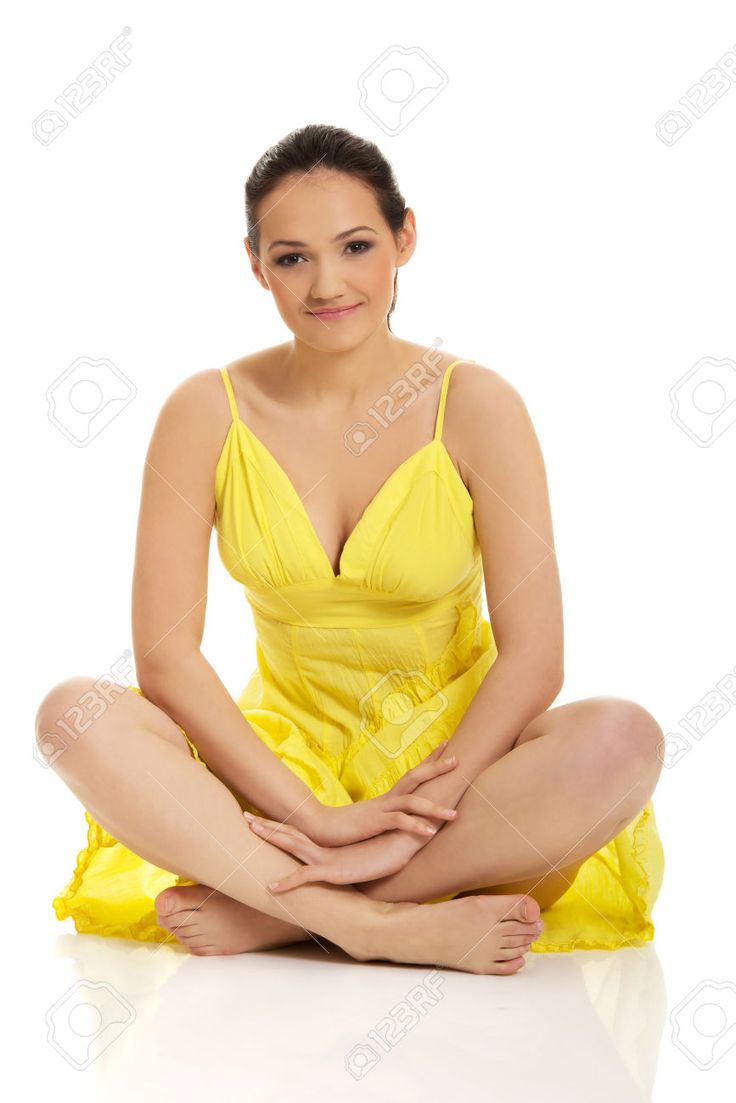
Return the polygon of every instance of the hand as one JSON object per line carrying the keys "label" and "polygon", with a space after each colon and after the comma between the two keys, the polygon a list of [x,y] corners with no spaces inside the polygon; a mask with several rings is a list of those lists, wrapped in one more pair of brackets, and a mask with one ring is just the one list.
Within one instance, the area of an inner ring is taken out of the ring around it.
{"label": "hand", "polygon": [[434,836],[436,829],[419,817],[423,815],[451,822],[456,816],[455,810],[413,793],[418,785],[449,772],[458,765],[454,755],[442,760],[441,755],[447,745],[447,739],[415,767],[408,771],[385,794],[371,799],[337,807],[319,804],[309,811],[301,826],[308,837],[319,845],[338,847],[365,840],[397,828],[414,833],[426,841]]}
{"label": "hand", "polygon": [[305,863],[281,881],[271,882],[267,887],[276,895],[301,885],[320,881],[337,884],[356,884],[388,876],[403,868],[414,854],[429,840],[401,830],[383,834],[378,837],[345,846],[331,847],[320,846],[303,832],[289,824],[253,817],[249,824],[254,834],[288,852]]}

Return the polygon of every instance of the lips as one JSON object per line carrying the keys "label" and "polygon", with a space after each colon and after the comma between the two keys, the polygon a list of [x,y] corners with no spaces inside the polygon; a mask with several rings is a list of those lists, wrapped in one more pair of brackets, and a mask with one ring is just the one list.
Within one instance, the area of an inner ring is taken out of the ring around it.
{"label": "lips", "polygon": [[310,311],[311,314],[318,317],[328,318],[341,316],[350,312],[362,304],[358,303],[349,306],[315,311]]}

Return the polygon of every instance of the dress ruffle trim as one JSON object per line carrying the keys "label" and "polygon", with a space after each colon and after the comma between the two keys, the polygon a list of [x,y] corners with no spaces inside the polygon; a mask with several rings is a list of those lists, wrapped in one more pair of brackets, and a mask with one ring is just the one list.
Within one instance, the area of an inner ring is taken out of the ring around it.
{"label": "dress ruffle trim", "polygon": [[[131,938],[142,941],[169,942],[176,944],[171,932],[161,927],[157,922],[155,908],[132,924],[99,923],[76,898],[88,868],[99,849],[121,844],[94,820],[85,808],[85,819],[88,825],[87,844],[78,854],[73,876],[65,890],[52,900],[52,904],[56,917],[60,921],[71,918],[78,933],[97,934],[112,937]],[[195,881],[161,870],[161,884],[155,894],[173,885],[193,885]]]}
{"label": "dress ruffle trim", "polygon": [[[600,863],[606,870],[605,876],[616,882],[631,904],[633,914],[625,917],[617,916],[618,925],[601,913],[610,930],[603,936],[582,936],[555,942],[555,908],[560,914],[561,926],[570,926],[569,919],[563,917],[563,908],[570,903],[569,894],[579,893],[582,907],[594,909],[573,885],[554,905],[544,910],[546,926],[540,937],[531,947],[531,952],[565,952],[577,949],[612,949],[649,942],[655,935],[650,911],[657,897],[662,878],[663,857],[651,800],[631,824],[586,860]],[[439,661],[427,670],[427,680],[446,688],[456,676],[469,677],[475,665],[479,682],[496,653],[489,622],[483,620],[478,624],[478,611],[471,603],[461,610],[457,629]],[[376,777],[363,799],[370,799],[389,791],[406,772],[424,760],[444,738],[451,736],[468,707],[468,694],[463,693],[454,704],[449,704],[439,718],[422,733]],[[419,706],[426,696],[423,680],[409,677],[397,688]],[[622,860],[629,868],[629,877],[621,877]],[[432,903],[452,899],[457,893],[435,898]],[[490,649],[488,664],[478,662]],[[369,731],[363,740],[376,737],[376,733]]]}
{"label": "dress ruffle trim", "polygon": [[[662,880],[663,856],[658,837],[651,799],[639,814],[633,827],[631,843],[631,855],[637,867],[638,877],[634,892],[620,880],[621,887],[631,902],[636,914],[629,922],[627,931],[618,931],[617,935],[611,934],[606,942],[594,938],[576,937],[563,942],[552,943],[553,929],[548,929],[555,908],[565,900],[567,893],[542,913],[547,917],[545,929],[539,939],[530,945],[530,952],[565,952],[577,949],[594,949],[615,950],[627,945],[644,944],[653,940],[655,928],[651,918],[651,911],[657,897]],[[650,877],[645,858],[655,859],[651,868],[659,870],[655,878]],[[658,855],[653,855],[646,838],[653,831],[652,839],[656,844]],[[616,847],[616,836],[603,849]],[[600,852],[596,852],[588,861],[600,858]],[[567,891],[575,893],[575,884]],[[608,922],[614,930],[615,924]]]}

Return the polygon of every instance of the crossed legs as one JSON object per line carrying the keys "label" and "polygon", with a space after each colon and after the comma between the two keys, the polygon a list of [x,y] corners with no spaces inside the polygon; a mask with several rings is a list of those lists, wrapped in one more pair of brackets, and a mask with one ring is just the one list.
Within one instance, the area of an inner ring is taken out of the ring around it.
{"label": "crossed legs", "polygon": [[549,709],[532,720],[518,736],[512,749],[477,776],[457,805],[458,814],[396,874],[360,886],[369,895],[378,900],[425,900],[459,890],[461,896],[486,892],[497,894],[523,892],[532,895],[543,909],[548,907],[568,889],[584,860],[607,843],[641,811],[653,793],[662,766],[656,750],[663,733],[654,718],[639,704],[615,697],[592,697]]}
{"label": "crossed legs", "polygon": [[[248,831],[236,797],[219,778],[195,761],[179,728],[164,711],[133,690],[108,683],[106,704],[94,688],[94,679],[78,677],[56,685],[41,702],[36,717],[37,741],[42,755],[50,754],[44,747],[59,739],[66,745],[49,763],[99,824],[126,847],[158,867],[177,873],[198,884],[167,889],[156,900],[174,895],[191,903],[191,894],[200,893],[194,920],[212,922],[212,901],[230,908],[225,925],[230,934],[242,933],[243,917],[266,915],[272,940],[274,919],[291,925],[297,937],[278,938],[278,944],[310,937],[329,953],[317,935],[336,944],[357,960],[385,960],[450,967],[476,973],[511,974],[525,965],[523,955],[538,932],[539,907],[534,899],[521,894],[493,897],[480,895],[423,908],[416,903],[375,901],[352,885],[315,884],[298,886],[285,901],[267,892],[267,882],[290,875],[299,865],[297,859]],[[176,937],[194,951],[237,952],[266,946],[220,947],[195,936],[189,921],[186,931],[176,919]]]}
{"label": "crossed legs", "polygon": [[[213,832],[213,845],[207,855],[208,881],[181,847],[187,805],[199,808],[205,785],[224,788],[219,780],[192,762],[186,743],[176,724],[154,705],[131,691],[122,695],[111,711],[126,703],[116,722],[125,739],[126,792],[151,791],[150,776],[178,773],[182,754],[187,760],[180,796],[183,812],[166,834],[126,829],[125,844],[153,863],[203,883],[164,891],[156,901],[160,920],[168,926],[166,905],[177,894],[191,894],[189,906],[199,909],[204,898],[229,911],[226,925],[251,918],[260,921],[257,949],[306,939],[319,924],[320,932],[358,957],[361,945],[357,934],[353,943],[343,935],[345,923],[364,921],[369,900],[378,908],[398,901],[421,902],[453,891],[465,896],[529,894],[544,908],[565,891],[582,861],[610,839],[641,810],[654,789],[660,766],[655,749],[663,733],[649,713],[638,705],[615,698],[592,698],[551,709],[535,718],[520,734],[513,748],[477,778],[458,805],[458,820],[448,824],[396,875],[366,884],[360,891],[348,886],[304,886],[290,893],[289,905],[266,892],[264,882],[289,873],[297,860],[267,842],[249,838],[234,797],[224,802],[207,830]],[[116,782],[112,724],[109,717],[55,762],[55,768],[91,813],[116,839],[122,836],[98,806],[100,788]],[[73,679],[52,691],[39,710],[39,731],[47,728],[81,689],[84,679]],[[214,839],[215,835],[250,845],[250,872],[233,874],[233,855]],[[173,866],[171,855],[178,845],[182,858]],[[139,779],[133,763],[146,760]],[[197,788],[197,798],[189,802],[188,786]],[[198,938],[199,946],[212,948],[213,943]],[[258,877],[259,862],[266,873]]]}
{"label": "crossed legs", "polygon": [[[397,874],[358,886],[367,896],[380,901],[425,901],[454,891],[459,896],[528,894],[543,910],[549,907],[570,888],[583,862],[633,820],[652,795],[662,766],[656,750],[663,733],[654,718],[638,704],[614,697],[593,697],[552,708],[536,717],[523,729],[508,753],[480,774],[458,804],[458,815]],[[157,902],[161,920],[194,948],[214,945],[205,941],[218,927],[232,939],[234,923],[242,923],[236,944],[261,949],[307,937],[293,925],[242,911],[236,916],[231,902],[214,900],[206,885],[165,891]],[[199,914],[209,907],[209,919]]]}

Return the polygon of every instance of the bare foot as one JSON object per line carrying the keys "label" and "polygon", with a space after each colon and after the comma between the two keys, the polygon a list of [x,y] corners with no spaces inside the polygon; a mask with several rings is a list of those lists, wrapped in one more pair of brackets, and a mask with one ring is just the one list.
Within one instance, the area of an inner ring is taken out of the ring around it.
{"label": "bare foot", "polygon": [[170,931],[191,953],[201,956],[243,953],[270,949],[308,939],[310,935],[307,931],[252,908],[205,885],[199,884],[190,886],[173,886],[162,891],[154,900],[159,924]]}
{"label": "bare foot", "polygon": [[[375,932],[370,950],[361,960],[387,959],[395,962],[429,964],[480,974],[511,974],[523,967],[525,954],[544,926],[537,901],[527,895],[481,895],[468,896],[434,904],[398,903],[389,905]],[[521,911],[526,904],[527,916]]]}

